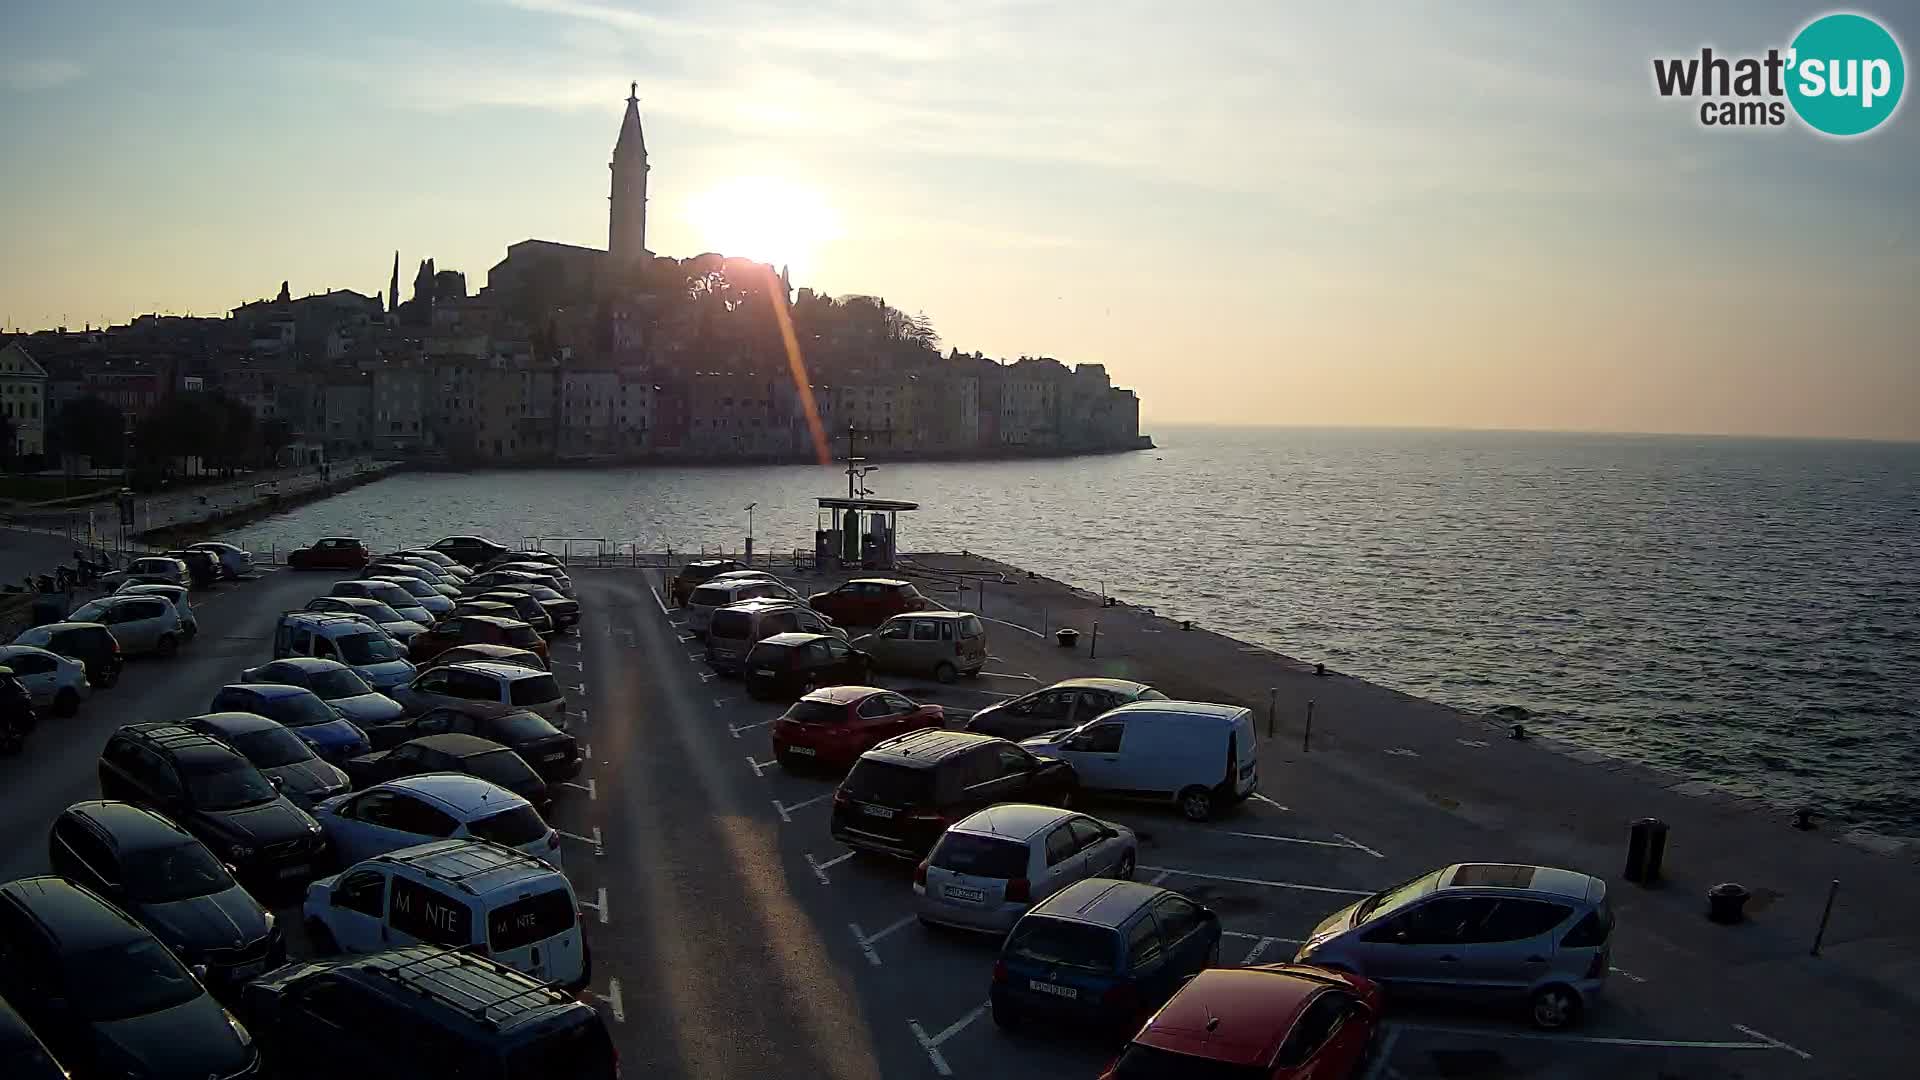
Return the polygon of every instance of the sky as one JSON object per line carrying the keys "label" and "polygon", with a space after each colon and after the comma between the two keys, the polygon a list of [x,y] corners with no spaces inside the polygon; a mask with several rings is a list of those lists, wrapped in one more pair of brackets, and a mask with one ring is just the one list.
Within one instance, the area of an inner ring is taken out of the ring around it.
{"label": "sky", "polygon": [[[133,312],[220,313],[290,282],[293,293],[384,287],[396,248],[406,281],[425,256],[480,285],[508,244],[532,237],[604,247],[609,157],[630,81],[638,81],[650,160],[649,247],[679,257],[712,250],[792,262],[795,286],[874,295],[931,319],[947,344],[1009,358],[1026,354],[1099,364],[1142,397],[1143,427],[1184,422],[1649,431],[1920,439],[1920,115],[1912,102],[1869,137],[1831,140],[1802,127],[1715,129],[1700,125],[1696,105],[1655,95],[1652,58],[1781,48],[1822,6],[1769,3],[1096,2],[773,0],[419,0],[288,5],[199,0],[69,0],[10,9],[0,44],[0,323],[22,327],[125,321]],[[1920,12],[1888,3],[1878,14],[1916,60]]]}

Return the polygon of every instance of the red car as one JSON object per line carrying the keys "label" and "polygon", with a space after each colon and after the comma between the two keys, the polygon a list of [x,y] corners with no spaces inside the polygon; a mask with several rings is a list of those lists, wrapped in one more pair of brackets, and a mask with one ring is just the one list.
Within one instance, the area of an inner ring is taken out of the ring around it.
{"label": "red car", "polygon": [[287,555],[287,566],[298,569],[360,569],[367,565],[371,556],[365,544],[357,538],[341,537],[327,537],[319,540],[309,547],[294,550]]}
{"label": "red car", "polygon": [[869,686],[848,685],[825,688],[804,695],[773,724],[771,737],[775,756],[782,766],[791,769],[805,762],[846,766],[882,741],[914,730],[945,727],[944,710],[938,705],[919,705],[895,692]]}
{"label": "red car", "polygon": [[813,594],[807,602],[815,611],[842,625],[876,626],[894,615],[924,610],[930,605],[911,583],[899,579],[864,578],[851,580],[830,591]]}
{"label": "red car", "polygon": [[1102,1075],[1103,1080],[1274,1080],[1357,1077],[1370,1053],[1382,1008],[1382,994],[1375,984],[1361,976],[1303,965],[1275,964],[1243,968],[1211,968],[1190,980],[1146,1024]]}

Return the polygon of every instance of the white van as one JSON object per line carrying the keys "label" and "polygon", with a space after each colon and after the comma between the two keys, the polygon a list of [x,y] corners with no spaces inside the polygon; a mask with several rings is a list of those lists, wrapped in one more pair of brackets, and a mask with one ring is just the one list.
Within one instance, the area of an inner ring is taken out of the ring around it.
{"label": "white van", "polygon": [[321,952],[370,953],[423,943],[471,949],[540,980],[578,990],[587,984],[592,968],[577,916],[578,902],[569,880],[551,864],[513,849],[485,841],[456,838],[407,847],[357,863],[338,875],[314,881],[308,888],[302,912],[309,936]]}
{"label": "white van", "polygon": [[777,598],[805,605],[807,599],[771,577],[750,576],[742,578],[717,578],[697,587],[690,593],[685,605],[688,628],[699,638],[705,639],[714,611],[749,599]]}
{"label": "white van", "polygon": [[1159,700],[1134,702],[1106,712],[1068,732],[1026,740],[1020,744],[1038,755],[1060,758],[1072,764],[1084,792],[1172,803],[1190,820],[1207,821],[1221,806],[1247,799],[1257,788],[1257,743],[1251,711],[1243,707],[1197,702]]}
{"label": "white van", "polygon": [[295,611],[283,613],[276,627],[273,654],[275,660],[293,657],[312,657],[336,660],[351,668],[375,690],[382,691],[409,683],[416,674],[416,668],[406,657],[406,650],[369,618],[361,615]]}

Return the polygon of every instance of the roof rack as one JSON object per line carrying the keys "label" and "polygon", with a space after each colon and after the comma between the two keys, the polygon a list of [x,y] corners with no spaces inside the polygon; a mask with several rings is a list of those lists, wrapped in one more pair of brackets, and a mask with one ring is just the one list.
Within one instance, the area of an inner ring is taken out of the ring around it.
{"label": "roof rack", "polygon": [[[472,895],[477,893],[470,883],[472,878],[514,866],[547,867],[545,862],[518,850],[484,840],[465,840],[408,855],[391,852],[374,857],[376,861],[419,867],[424,863],[446,860],[461,865],[449,872],[434,867],[430,870],[422,869]],[[495,861],[481,866],[480,851]]]}
{"label": "roof rack", "polygon": [[[476,966],[494,976],[516,977],[532,980],[529,976],[484,959],[477,944],[458,948],[430,947],[431,951],[401,962],[383,964],[369,961],[363,969],[389,979],[411,992],[441,1003],[497,1030],[508,1017],[489,1015],[493,1011],[529,1012],[533,1004],[520,1005],[521,999],[538,996],[537,1004],[559,1004],[569,999],[554,984],[537,982],[533,985],[503,993],[468,973]],[[402,978],[410,973],[443,975],[443,979],[432,981]],[[471,961],[484,961],[480,966]]]}

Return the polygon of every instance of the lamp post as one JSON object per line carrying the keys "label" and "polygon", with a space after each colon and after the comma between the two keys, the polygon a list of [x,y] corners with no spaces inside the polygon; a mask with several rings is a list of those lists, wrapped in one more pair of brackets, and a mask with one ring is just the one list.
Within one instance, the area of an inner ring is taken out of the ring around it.
{"label": "lamp post", "polygon": [[753,518],[754,511],[757,506],[757,501],[748,504],[744,509],[749,518],[748,529],[745,545],[746,562],[750,566],[752,562],[754,537]]}

